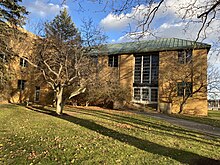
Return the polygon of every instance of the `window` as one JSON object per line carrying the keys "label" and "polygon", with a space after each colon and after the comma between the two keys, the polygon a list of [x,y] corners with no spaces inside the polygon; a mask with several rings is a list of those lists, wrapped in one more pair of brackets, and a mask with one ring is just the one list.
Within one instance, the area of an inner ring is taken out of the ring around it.
{"label": "window", "polygon": [[134,79],[134,83],[138,83],[141,82],[141,76],[142,78],[141,74],[142,62],[142,56],[135,56],[135,64]]}
{"label": "window", "polygon": [[108,58],[108,66],[113,67],[118,67],[118,55],[109,55]]}
{"label": "window", "polygon": [[141,84],[156,84],[158,83],[158,79],[159,61],[159,56],[157,55],[139,55],[135,56],[135,62],[134,79],[134,83]]}
{"label": "window", "polygon": [[149,97],[149,89],[145,87],[135,87],[134,90],[134,100],[141,102],[144,101],[148,101]]}
{"label": "window", "polygon": [[94,56],[92,56],[92,60],[94,64],[98,64],[98,56],[96,55]]}
{"label": "window", "polygon": [[158,96],[158,89],[155,87],[134,87],[134,100],[135,102],[144,103],[150,102],[151,103],[155,103],[159,100],[157,98]]}
{"label": "window", "polygon": [[27,67],[28,66],[28,62],[26,60],[22,58],[20,58],[20,66],[23,67]]}
{"label": "window", "polygon": [[40,87],[39,86],[35,86],[35,102],[39,102],[40,98]]}
{"label": "window", "polygon": [[192,50],[181,50],[183,51],[178,51],[178,62],[181,64],[185,64],[191,62],[192,58]]}
{"label": "window", "polygon": [[157,102],[158,100],[158,89],[151,89],[151,102]]}
{"label": "window", "polygon": [[6,62],[6,57],[4,53],[0,53],[0,62]]}
{"label": "window", "polygon": [[192,96],[193,87],[191,82],[178,82],[177,85],[177,95],[180,96]]}
{"label": "window", "polygon": [[137,100],[141,100],[141,98],[140,95],[141,97],[140,89],[141,88],[134,88],[134,99]]}
{"label": "window", "polygon": [[26,80],[18,80],[18,89],[20,90],[24,90],[25,88],[25,86]]}
{"label": "window", "polygon": [[135,60],[134,79],[134,85],[133,83],[134,89],[134,100],[135,102],[144,103],[155,103],[157,102],[158,92],[158,79],[159,61],[159,57],[158,53],[152,53],[154,54],[135,55]]}

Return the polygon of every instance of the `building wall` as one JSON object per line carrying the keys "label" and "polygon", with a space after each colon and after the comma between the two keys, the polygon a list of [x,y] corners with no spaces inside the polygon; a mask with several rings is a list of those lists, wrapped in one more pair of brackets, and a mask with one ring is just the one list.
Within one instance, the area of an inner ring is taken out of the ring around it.
{"label": "building wall", "polygon": [[[16,56],[11,62],[7,64],[8,66],[8,70],[11,78],[6,91],[5,95],[8,95],[3,99],[13,103],[23,103],[27,101],[28,100],[32,102],[36,101],[35,100],[35,90],[36,86],[40,86],[40,99],[38,103],[43,104],[52,103],[52,97],[48,95],[52,95],[50,91],[51,91],[51,89],[45,82],[40,72],[38,71],[33,67],[29,64],[25,67],[20,66],[20,57]],[[30,59],[33,55],[35,41],[37,38],[34,34],[27,32],[24,31],[24,34],[20,36],[17,36],[10,41],[9,46],[12,47],[15,54],[19,54],[19,56],[25,57]],[[18,80],[25,80],[25,86],[24,90],[22,90],[18,89]]]}
{"label": "building wall", "polygon": [[133,84],[134,68],[134,56],[130,54],[123,54],[125,55],[120,55],[119,58],[119,72],[120,84],[123,88],[127,88],[127,92],[129,92],[131,97],[129,98],[131,99],[127,101],[131,101],[132,100],[133,92]]}
{"label": "building wall", "polygon": [[168,111],[168,113],[175,113],[179,112],[181,102],[183,97],[177,96],[177,82],[183,82],[181,81],[189,82],[193,82],[193,91],[197,91],[201,86],[203,88],[191,96],[193,97],[188,98],[185,105],[183,109],[184,109],[183,113],[197,115],[207,115],[207,93],[206,89],[207,85],[207,49],[202,49],[198,50],[193,50],[193,54],[192,58],[193,62],[189,64],[178,64],[178,51],[168,51],[160,52],[160,56],[159,79],[159,102],[158,107],[160,111]]}

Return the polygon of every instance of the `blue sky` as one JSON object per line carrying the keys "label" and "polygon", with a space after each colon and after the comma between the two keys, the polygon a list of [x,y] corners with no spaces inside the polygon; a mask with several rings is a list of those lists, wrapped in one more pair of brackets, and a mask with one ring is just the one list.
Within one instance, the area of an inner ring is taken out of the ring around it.
{"label": "blue sky", "polygon": [[[25,27],[28,30],[33,31],[35,30],[33,30],[38,22],[47,21],[49,21],[53,19],[59,12],[64,7],[68,9],[68,11],[71,16],[73,21],[79,29],[81,28],[83,19],[89,19],[91,18],[95,24],[101,27],[101,23],[102,19],[106,17],[110,12],[110,10],[106,11],[102,10],[105,9],[104,4],[100,4],[85,0],[85,1],[82,0],[80,4],[78,2],[74,2],[70,0],[68,1],[64,4],[62,4],[62,0],[23,0],[22,5],[24,5],[30,13],[27,17],[27,23]],[[112,40],[116,40],[125,33],[121,33],[120,30],[110,29],[104,30],[105,32],[108,37],[109,37],[108,42],[112,42]]]}
{"label": "blue sky", "polygon": [[[109,37],[107,42],[111,43],[118,42],[125,42],[131,40],[131,35],[127,32],[135,32],[135,36],[137,36],[139,31],[135,31],[135,27],[138,25],[138,21],[142,20],[146,12],[146,8],[145,4],[139,4],[139,7],[135,6],[126,11],[119,14],[113,14],[109,3],[109,6],[105,8],[105,3],[100,5],[98,0],[66,0],[66,4],[62,4],[62,0],[23,0],[22,4],[25,6],[30,13],[28,17],[27,23],[25,27],[28,30],[33,32],[37,25],[37,22],[48,21],[52,20],[59,12],[62,8],[66,7],[74,22],[80,30],[82,23],[82,19],[93,19],[94,23],[99,26],[102,27],[106,35]],[[169,38],[172,37],[194,40],[201,24],[190,24],[187,30],[183,29],[186,27],[186,23],[181,19],[181,15],[185,12],[179,9],[179,8],[185,4],[189,4],[192,0],[183,0],[179,1],[173,0],[165,0],[166,3],[161,6],[156,15],[151,25],[151,30],[155,33],[157,37]],[[206,34],[208,37],[201,41],[211,44],[219,40],[218,39],[220,19],[211,24],[211,28],[207,30]],[[220,60],[219,56],[213,56],[210,60],[214,63],[220,64]],[[145,33],[144,39],[155,39],[147,33]],[[202,2],[208,0],[198,0],[198,6],[203,4]],[[196,14],[192,19],[196,20],[197,18]],[[131,26],[131,31],[128,27]],[[122,2],[120,1],[113,1],[116,2]],[[101,2],[107,2],[106,0]]]}
{"label": "blue sky", "polygon": [[[140,29],[136,31],[135,27],[139,24],[139,21],[143,19],[144,15],[147,11],[145,4],[139,4],[139,6],[134,6],[125,12],[118,14],[113,14],[109,4],[105,9],[105,1],[100,5],[98,0],[66,0],[66,4],[62,4],[62,0],[23,0],[22,4],[26,7],[29,12],[27,23],[25,27],[28,30],[33,32],[36,27],[38,22],[50,21],[65,7],[67,8],[69,13],[71,16],[73,21],[80,30],[82,24],[82,20],[91,18],[94,22],[94,23],[102,28],[107,36],[109,37],[107,42],[111,43],[118,42],[125,42],[131,40],[131,34],[135,34],[136,37],[139,33]],[[151,25],[151,29],[154,33],[158,37],[168,38],[173,37],[185,39],[194,40],[201,24],[197,23],[198,24],[193,23],[189,24],[187,30],[185,29],[186,23],[180,18],[184,12],[178,8],[186,4],[188,4],[193,0],[181,0],[180,2],[175,0],[165,0],[166,3],[161,6],[156,15]],[[210,25],[211,28],[207,29],[206,34],[207,38],[201,41],[212,44],[218,41],[220,20],[217,20]],[[220,63],[220,59],[215,56],[210,59],[213,63]],[[142,39],[155,39],[147,33],[145,35]],[[208,0],[198,0],[198,6],[203,4],[202,2]],[[196,13],[191,19],[198,21],[197,20]],[[130,30],[129,25],[131,28]]]}

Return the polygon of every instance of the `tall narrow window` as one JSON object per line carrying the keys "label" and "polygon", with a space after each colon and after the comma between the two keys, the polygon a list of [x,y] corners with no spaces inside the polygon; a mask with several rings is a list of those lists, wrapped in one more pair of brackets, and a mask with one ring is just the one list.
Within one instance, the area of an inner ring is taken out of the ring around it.
{"label": "tall narrow window", "polygon": [[151,89],[151,101],[153,102],[157,102],[158,98],[157,100],[158,96],[158,89]]}
{"label": "tall narrow window", "polygon": [[28,62],[26,60],[22,58],[20,58],[20,66],[23,67],[27,67],[28,66]]}
{"label": "tall narrow window", "polygon": [[157,55],[138,55],[136,56],[135,57],[135,62],[134,79],[134,83],[146,85],[147,84],[156,84],[158,83],[158,79],[159,61],[159,56]]}
{"label": "tall narrow window", "polygon": [[113,67],[118,67],[118,55],[109,55],[108,58],[108,66]]}
{"label": "tall narrow window", "polygon": [[150,73],[151,59],[152,56],[143,56],[143,60],[142,58],[143,62],[142,67],[143,68],[142,73],[142,83],[150,83],[150,75],[151,77]]}
{"label": "tall narrow window", "polygon": [[158,79],[159,61],[159,57],[158,53],[154,53],[150,54],[143,54],[135,55],[134,77],[134,85],[133,83],[134,89],[134,101],[142,103],[155,103],[157,102],[158,92]]}
{"label": "tall narrow window", "polygon": [[98,64],[98,56],[96,55],[94,56],[92,56],[92,61],[93,59],[94,64]]}
{"label": "tall narrow window", "polygon": [[135,64],[134,79],[134,83],[140,83],[141,81],[141,75],[142,61],[142,56],[135,56]]}
{"label": "tall narrow window", "polygon": [[154,55],[153,57],[152,55],[151,68],[151,83],[153,84],[157,84],[158,82],[159,67],[159,56]]}
{"label": "tall narrow window", "polygon": [[40,88],[41,87],[37,86],[35,88],[35,102],[39,102],[40,98]]}
{"label": "tall narrow window", "polygon": [[0,62],[4,62],[2,63],[6,62],[6,57],[4,53],[0,53]]}
{"label": "tall narrow window", "polygon": [[18,89],[20,90],[24,90],[25,88],[25,86],[26,80],[18,80]]}
{"label": "tall narrow window", "polygon": [[192,50],[181,50],[183,51],[178,51],[178,62],[181,64],[185,64],[191,62],[192,58]]}

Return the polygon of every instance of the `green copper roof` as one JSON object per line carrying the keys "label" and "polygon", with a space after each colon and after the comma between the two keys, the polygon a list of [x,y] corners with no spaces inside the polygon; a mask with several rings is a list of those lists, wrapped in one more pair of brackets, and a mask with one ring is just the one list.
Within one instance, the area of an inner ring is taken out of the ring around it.
{"label": "green copper roof", "polygon": [[101,51],[101,54],[106,55],[106,54],[111,55],[117,54],[121,54],[144,53],[148,52],[165,51],[172,50],[191,49],[197,49],[204,48],[209,50],[211,47],[211,45],[199,42],[174,38],[163,38],[165,39],[151,40],[146,40],[133,42],[129,42],[114,44],[108,44],[104,45],[100,51]]}

